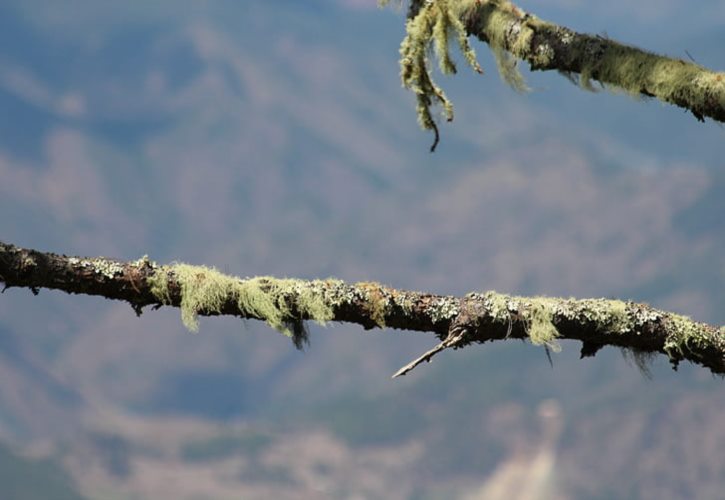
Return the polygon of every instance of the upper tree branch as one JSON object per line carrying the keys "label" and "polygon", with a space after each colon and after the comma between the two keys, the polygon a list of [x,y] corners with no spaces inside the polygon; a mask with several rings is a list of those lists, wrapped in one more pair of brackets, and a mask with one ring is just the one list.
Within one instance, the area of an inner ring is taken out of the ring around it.
{"label": "upper tree branch", "polygon": [[699,120],[709,117],[720,122],[725,122],[725,73],[712,71],[690,61],[662,56],[616,42],[605,37],[578,33],[568,28],[544,21],[522,10],[507,0],[427,0],[411,2],[406,27],[406,35],[401,45],[401,77],[403,86],[413,91],[417,99],[417,113],[421,127],[435,132],[435,141],[431,149],[435,149],[439,136],[432,108],[440,104],[447,121],[453,120],[453,107],[440,86],[434,82],[429,58],[434,53],[443,73],[455,73],[457,68],[450,57],[448,39],[456,39],[468,64],[478,72],[482,72],[467,41],[467,35],[472,35],[487,43],[492,50],[502,77],[518,91],[527,88],[516,66],[517,59],[528,62],[533,70],[557,70],[587,89],[593,90],[592,81],[636,95],[652,97],[688,110]]}
{"label": "upper tree branch", "polygon": [[558,338],[579,340],[583,343],[582,356],[590,356],[603,346],[612,345],[643,352],[666,354],[675,367],[683,359],[708,367],[713,373],[725,374],[725,330],[638,303],[599,299],[578,300],[574,299],[512,297],[493,292],[473,293],[458,297],[399,290],[369,282],[348,284],[338,280],[297,280],[262,277],[243,279],[224,275],[210,268],[180,264],[160,266],[145,257],[135,261],[126,262],[103,258],[81,258],[36,251],[0,243],[0,280],[7,287],[25,287],[37,292],[42,287],[127,301],[140,313],[142,307],[168,305],[181,308],[183,321],[191,328],[196,327],[196,316],[226,314],[265,321],[300,343],[306,339],[302,321],[309,320],[357,323],[367,329],[377,327],[434,332],[441,340],[441,344],[398,372],[402,374],[446,348],[509,338],[525,339],[556,349]]}
{"label": "upper tree branch", "polygon": [[687,109],[700,120],[709,117],[720,122],[725,122],[725,73],[715,72],[689,61],[662,56],[613,41],[605,37],[578,33],[570,29],[541,20],[525,12],[508,1],[491,1],[461,0],[461,17],[469,33],[494,46],[503,48],[517,58],[528,62],[533,70],[557,70],[568,74],[575,73],[580,75],[580,82],[587,88],[591,79],[632,93],[650,97]]}

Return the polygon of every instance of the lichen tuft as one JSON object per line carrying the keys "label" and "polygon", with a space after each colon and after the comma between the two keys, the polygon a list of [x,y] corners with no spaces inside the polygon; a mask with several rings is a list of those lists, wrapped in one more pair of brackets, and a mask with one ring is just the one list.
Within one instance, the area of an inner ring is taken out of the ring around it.
{"label": "lichen tuft", "polygon": [[269,277],[259,277],[244,279],[225,275],[212,268],[182,264],[160,267],[149,280],[152,293],[162,304],[171,304],[170,281],[175,280],[180,290],[180,305],[182,321],[189,330],[198,332],[198,317],[199,313],[214,314],[221,313],[225,307],[236,306],[241,315],[264,320],[269,325],[292,339],[299,348],[308,340],[303,321],[308,319],[323,324],[333,319],[334,313],[325,296],[325,290],[334,282],[317,280],[310,282],[292,279],[280,279]]}
{"label": "lichen tuft", "polygon": [[703,331],[697,327],[699,325],[687,317],[673,313],[668,315],[668,319],[671,326],[669,327],[670,334],[666,340],[663,348],[672,362],[676,364],[679,359],[685,357],[686,352],[691,352],[692,346],[700,346],[708,344],[707,339],[703,338]]}
{"label": "lichen tuft", "polygon": [[533,345],[544,345],[556,353],[562,350],[556,339],[560,336],[553,322],[553,308],[555,305],[551,299],[537,297],[532,299],[529,307],[527,311],[528,321],[528,335]]}
{"label": "lichen tuft", "polygon": [[401,81],[403,86],[416,94],[418,120],[423,129],[435,131],[435,139],[430,151],[434,151],[439,139],[439,134],[432,110],[433,106],[440,105],[446,120],[450,122],[453,118],[453,106],[441,88],[434,82],[429,65],[429,53],[433,52],[436,56],[440,70],[445,74],[454,74],[457,70],[450,53],[449,40],[454,37],[466,61],[478,74],[483,72],[476,58],[475,52],[469,43],[466,30],[459,17],[457,2],[452,0],[429,0],[409,18],[406,24],[406,34],[400,46]]}

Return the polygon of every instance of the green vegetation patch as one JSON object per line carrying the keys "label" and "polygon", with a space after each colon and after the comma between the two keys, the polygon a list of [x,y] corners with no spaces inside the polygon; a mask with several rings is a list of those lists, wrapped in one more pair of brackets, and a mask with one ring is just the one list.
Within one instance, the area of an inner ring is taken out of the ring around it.
{"label": "green vegetation patch", "polygon": [[242,316],[264,320],[269,325],[292,339],[299,348],[307,339],[307,334],[302,321],[308,319],[324,325],[334,317],[334,311],[325,298],[325,291],[337,282],[317,280],[308,282],[294,279],[279,279],[271,277],[259,277],[243,279],[223,274],[212,268],[182,264],[160,267],[149,280],[152,293],[162,304],[172,304],[169,285],[174,280],[180,288],[180,301],[181,315],[184,325],[192,331],[198,331],[198,317],[199,313],[212,314],[221,313],[225,307],[235,306]]}
{"label": "green vegetation patch", "polygon": [[685,357],[686,352],[691,351],[692,346],[701,347],[711,344],[712,340],[706,334],[704,329],[698,327],[697,323],[693,321],[688,317],[676,314],[669,314],[668,317],[671,327],[670,329],[671,333],[668,337],[663,348],[672,361],[681,357]]}
{"label": "green vegetation patch", "polygon": [[[453,106],[441,88],[433,80],[429,63],[429,53],[435,53],[440,71],[445,74],[454,74],[458,70],[450,54],[450,40],[455,39],[467,63],[478,73],[483,72],[476,58],[475,52],[468,42],[468,35],[464,26],[460,19],[460,0],[435,0],[424,2],[416,14],[408,19],[406,26],[406,34],[400,46],[401,85],[415,93],[417,102],[417,112],[419,123],[423,129],[435,131],[436,139],[430,150],[435,150],[438,140],[438,130],[432,112],[432,106],[441,105],[447,122],[453,120]],[[386,5],[390,0],[379,0],[379,5]]]}
{"label": "green vegetation patch", "polygon": [[719,106],[725,106],[725,73],[713,73],[695,64],[661,56],[634,48],[610,42],[604,51],[592,51],[590,45],[583,45],[578,55],[584,62],[579,79],[580,86],[592,90],[591,79],[595,79],[608,85],[623,89],[627,93],[637,96],[644,94],[654,96],[671,103],[686,102],[695,111],[712,107],[712,100],[719,96]]}
{"label": "green vegetation patch", "polygon": [[533,345],[543,345],[549,348],[555,352],[559,352],[561,348],[556,339],[560,336],[553,322],[554,309],[556,305],[555,300],[538,297],[530,300],[531,304],[527,311],[528,315],[528,335]]}

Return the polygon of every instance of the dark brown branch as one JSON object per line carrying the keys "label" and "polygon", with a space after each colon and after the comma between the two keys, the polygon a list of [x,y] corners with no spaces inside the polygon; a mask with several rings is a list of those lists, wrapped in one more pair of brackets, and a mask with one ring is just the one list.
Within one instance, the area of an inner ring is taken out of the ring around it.
{"label": "dark brown branch", "polygon": [[667,354],[674,367],[684,359],[708,368],[714,373],[725,374],[725,330],[638,303],[599,299],[576,300],[570,299],[513,297],[492,292],[469,294],[462,298],[399,290],[368,282],[349,284],[336,280],[279,280],[272,277],[243,279],[224,275],[206,267],[182,265],[159,266],[147,258],[126,262],[103,258],[83,258],[40,252],[0,243],[0,279],[7,288],[24,287],[36,292],[41,288],[57,289],[70,293],[80,293],[129,302],[138,313],[146,306],[170,305],[181,308],[183,320],[193,327],[194,316],[226,314],[262,320],[283,331],[289,326],[295,339],[304,320],[349,322],[361,325],[367,329],[377,327],[433,332],[442,340],[441,344],[398,372],[400,376],[444,349],[509,338],[529,339],[533,343],[556,348],[558,338],[578,340],[583,343],[582,357],[593,355],[601,346],[612,345],[643,352]]}

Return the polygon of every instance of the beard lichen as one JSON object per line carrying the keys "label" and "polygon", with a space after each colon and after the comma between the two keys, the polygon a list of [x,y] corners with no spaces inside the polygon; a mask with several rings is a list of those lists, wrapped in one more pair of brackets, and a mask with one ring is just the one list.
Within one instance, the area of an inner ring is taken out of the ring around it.
{"label": "beard lichen", "polygon": [[[453,105],[441,88],[433,79],[429,63],[429,54],[434,53],[437,59],[439,68],[443,74],[455,74],[457,69],[450,53],[449,40],[455,39],[467,63],[478,73],[484,73],[477,60],[475,53],[468,40],[468,33],[460,18],[460,0],[428,0],[417,4],[409,12],[409,18],[406,23],[406,34],[400,46],[400,58],[401,80],[403,87],[414,92],[416,96],[418,121],[423,129],[433,131],[436,137],[430,151],[434,151],[439,141],[439,133],[432,109],[436,105],[441,105],[446,121],[453,121]],[[387,5],[389,0],[379,0],[379,5]]]}
{"label": "beard lichen", "polygon": [[160,267],[153,276],[148,279],[153,294],[162,304],[171,304],[171,297],[169,287],[170,280],[175,280],[180,290],[180,305],[182,322],[191,331],[198,331],[198,314],[203,313],[212,314],[219,313],[230,303],[235,304],[242,316],[263,320],[270,326],[292,339],[298,348],[309,339],[303,321],[309,319],[324,325],[334,317],[334,311],[325,299],[325,290],[332,282],[317,280],[308,282],[292,279],[280,279],[269,277],[259,277],[244,279],[225,275],[212,268],[182,264]]}
{"label": "beard lichen", "polygon": [[530,340],[533,345],[542,345],[555,352],[560,352],[561,348],[556,339],[560,336],[553,322],[554,308],[556,305],[554,300],[540,297],[530,299],[530,306],[528,309],[528,335]]}
{"label": "beard lichen", "polygon": [[[467,64],[477,73],[484,73],[468,40],[469,33],[463,21],[476,9],[480,16],[502,79],[514,89],[521,92],[527,91],[528,87],[517,66],[517,59],[529,51],[533,32],[528,23],[535,19],[505,0],[411,0],[406,25],[406,34],[400,46],[400,64],[402,86],[416,94],[416,108],[419,123],[424,130],[432,130],[435,136],[431,151],[435,150],[440,138],[438,127],[432,110],[437,104],[441,107],[446,121],[453,121],[453,105],[440,86],[434,81],[429,61],[431,55],[435,56],[440,70],[444,75],[457,73],[457,68],[451,56],[450,39],[455,40]],[[383,6],[389,4],[390,0],[379,0],[378,5]]]}
{"label": "beard lichen", "polygon": [[533,17],[524,13],[508,2],[502,1],[488,1],[488,7],[480,17],[483,29],[496,62],[498,71],[503,81],[518,92],[525,92],[530,90],[518,68],[518,59],[522,59],[530,50],[533,31],[529,25],[533,21]]}
{"label": "beard lichen", "polygon": [[703,120],[700,111],[712,106],[719,95],[721,101],[715,104],[725,108],[724,90],[725,86],[725,73],[713,73],[696,64],[666,57],[612,42],[607,44],[582,44],[580,50],[571,52],[584,61],[578,81],[583,88],[592,90],[591,80],[597,80],[606,88],[613,90],[620,90],[636,97],[642,96],[656,97],[668,103],[688,102],[692,112],[698,119]]}

